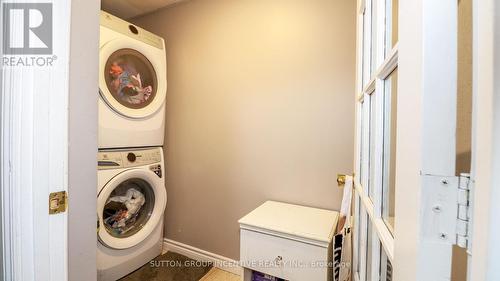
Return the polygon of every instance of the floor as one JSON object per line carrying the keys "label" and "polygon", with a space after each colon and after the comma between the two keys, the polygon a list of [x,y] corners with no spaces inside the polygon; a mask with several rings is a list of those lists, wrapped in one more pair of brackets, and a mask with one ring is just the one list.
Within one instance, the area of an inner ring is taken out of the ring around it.
{"label": "floor", "polygon": [[237,275],[222,270],[218,268],[213,268],[199,281],[239,281],[240,277]]}
{"label": "floor", "polygon": [[[201,279],[198,281],[240,281],[240,276],[214,267]],[[162,254],[165,254],[168,250],[164,248]]]}

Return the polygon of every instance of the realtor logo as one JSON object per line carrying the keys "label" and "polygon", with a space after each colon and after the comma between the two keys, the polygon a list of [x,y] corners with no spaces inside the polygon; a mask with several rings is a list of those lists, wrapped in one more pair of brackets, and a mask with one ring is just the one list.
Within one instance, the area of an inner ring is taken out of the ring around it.
{"label": "realtor logo", "polygon": [[3,21],[5,25],[3,43],[3,53],[7,55],[48,55],[52,54],[53,41],[52,34],[53,27],[52,22],[52,3],[3,3]]}

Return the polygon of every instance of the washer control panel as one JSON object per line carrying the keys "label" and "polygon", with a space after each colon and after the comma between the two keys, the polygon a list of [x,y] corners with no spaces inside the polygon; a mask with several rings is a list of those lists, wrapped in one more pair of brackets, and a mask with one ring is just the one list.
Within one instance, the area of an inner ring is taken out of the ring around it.
{"label": "washer control panel", "polygon": [[[142,166],[154,164],[161,162],[161,153],[162,153],[160,148],[154,148],[150,149],[140,149],[131,151],[129,150],[121,150],[99,151],[98,154],[98,170],[108,169],[125,168],[138,166]],[[159,177],[161,177],[161,168]],[[160,167],[159,163],[157,166]]]}

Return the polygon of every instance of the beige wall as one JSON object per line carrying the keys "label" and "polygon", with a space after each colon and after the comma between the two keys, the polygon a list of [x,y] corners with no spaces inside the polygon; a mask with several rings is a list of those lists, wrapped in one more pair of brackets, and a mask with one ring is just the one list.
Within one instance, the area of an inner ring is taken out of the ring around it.
{"label": "beige wall", "polygon": [[139,25],[167,39],[168,80],[166,141],[167,183],[168,200],[165,231],[168,238],[235,259],[239,259],[239,231],[237,220],[245,214],[265,201],[270,199],[338,210],[342,192],[336,187],[336,173],[352,173],[353,161],[355,46],[355,1],[335,0],[193,0],[132,20]]}

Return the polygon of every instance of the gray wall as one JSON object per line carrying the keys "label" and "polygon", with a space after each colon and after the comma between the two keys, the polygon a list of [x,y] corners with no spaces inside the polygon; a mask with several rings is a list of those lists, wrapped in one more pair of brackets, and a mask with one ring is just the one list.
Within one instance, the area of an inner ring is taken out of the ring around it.
{"label": "gray wall", "polygon": [[356,1],[332,0],[193,0],[176,5],[133,20],[139,25],[167,39],[168,83],[165,150],[168,200],[165,223],[165,237],[234,259],[239,259],[239,231],[237,220],[266,200],[275,200],[331,209],[339,209],[342,191],[336,185],[336,173],[351,173],[353,164],[355,49],[355,19]]}
{"label": "gray wall", "polygon": [[69,91],[69,179],[68,238],[68,253],[69,257],[68,272],[70,281],[89,281],[96,280],[96,221],[97,151],[97,121],[99,37],[99,18],[100,0],[72,0],[70,56]]}

